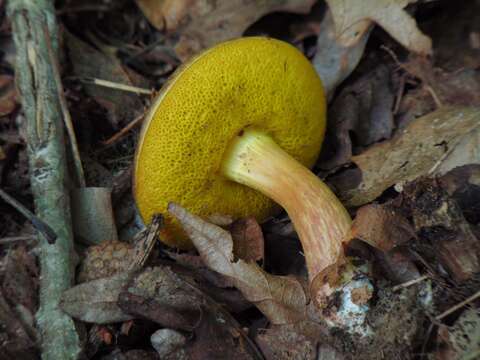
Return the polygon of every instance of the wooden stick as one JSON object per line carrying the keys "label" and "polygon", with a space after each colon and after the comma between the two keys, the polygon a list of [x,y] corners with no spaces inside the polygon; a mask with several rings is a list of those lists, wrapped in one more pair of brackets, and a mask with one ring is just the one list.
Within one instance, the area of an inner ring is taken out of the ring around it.
{"label": "wooden stick", "polygon": [[112,144],[119,140],[121,138],[126,135],[126,133],[143,122],[145,115],[144,113],[133,120],[119,131],[113,135],[113,136],[106,140],[102,142],[102,144],[107,146]]}
{"label": "wooden stick", "polygon": [[[40,307],[36,315],[41,340],[42,360],[58,359],[69,360],[78,359],[81,352],[80,342],[73,320],[59,308],[59,300],[64,291],[71,287],[74,276],[74,254],[69,195],[66,185],[67,179],[67,166],[62,112],[56,84],[54,67],[47,50],[49,40],[55,55],[58,50],[58,33],[53,0],[8,0],[7,7],[16,49],[16,84],[18,88],[26,123],[31,185],[37,216],[50,225],[57,235],[56,244],[49,244],[43,235],[39,236],[38,253],[41,271],[40,282]],[[48,28],[51,39],[46,39],[44,28]]]}
{"label": "wooden stick", "polygon": [[480,298],[480,290],[473,295],[469,297],[463,301],[450,308],[444,312],[434,318],[438,321],[439,321],[454,312],[477,299]]}
{"label": "wooden stick", "polygon": [[37,231],[41,233],[46,239],[48,243],[52,244],[56,241],[57,236],[55,232],[51,227],[36,216],[28,209],[15,199],[8,194],[4,190],[0,189],[0,197],[6,202],[13,207],[19,212],[28,220],[29,220]]}

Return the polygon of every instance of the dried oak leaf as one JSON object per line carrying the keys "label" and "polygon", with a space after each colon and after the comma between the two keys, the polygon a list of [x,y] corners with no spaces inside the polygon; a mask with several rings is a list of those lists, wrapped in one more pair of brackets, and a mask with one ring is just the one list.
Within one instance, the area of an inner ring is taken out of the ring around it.
{"label": "dried oak leaf", "polygon": [[352,237],[357,238],[382,251],[386,252],[406,242],[412,238],[416,238],[415,230],[405,217],[384,205],[374,204],[370,204],[360,208],[357,213],[352,225],[351,232]]}
{"label": "dried oak leaf", "polygon": [[339,189],[339,194],[347,206],[359,206],[372,201],[388,188],[396,184],[402,184],[424,175],[433,173],[452,151],[470,133],[478,128],[480,124],[480,109],[469,107],[443,107],[436,111],[415,120],[390,140],[373,146],[358,156],[354,156],[352,160],[358,167],[362,174],[362,180],[355,188],[345,189]]}
{"label": "dried oak leaf", "polygon": [[119,295],[132,276],[131,272],[124,272],[108,278],[104,278],[92,281],[75,286],[69,289],[63,293],[60,303],[62,310],[72,317],[87,322],[99,324],[105,324],[124,321],[134,318],[133,316],[123,312],[117,304]]}
{"label": "dried oak leaf", "polygon": [[136,0],[141,9],[154,26],[161,29],[165,28],[169,31],[176,31],[181,35],[175,50],[178,56],[183,60],[204,49],[226,40],[238,37],[253,23],[266,14],[279,11],[302,13],[308,13],[315,0],[236,0],[222,1],[200,0],[166,0],[162,1],[148,0]]}
{"label": "dried oak leaf", "polygon": [[295,322],[305,318],[307,298],[304,290],[300,282],[293,278],[281,276],[274,276],[265,272],[254,262],[248,262],[241,259],[234,261],[232,236],[229,232],[215,225],[211,224],[188,212],[178,204],[170,203],[167,210],[178,219],[196,247],[205,264],[210,268],[230,278],[234,284],[243,294],[245,298],[256,305],[273,324],[282,324]]}
{"label": "dried oak leaf", "polygon": [[397,41],[411,51],[422,54],[430,54],[432,51],[432,44],[431,39],[420,31],[417,26],[415,21],[404,9],[408,4],[416,2],[418,0],[365,0],[361,1],[355,0],[326,0],[333,15],[337,35],[339,42],[348,45],[357,43],[364,33],[368,31],[372,22],[380,26],[392,36]]}

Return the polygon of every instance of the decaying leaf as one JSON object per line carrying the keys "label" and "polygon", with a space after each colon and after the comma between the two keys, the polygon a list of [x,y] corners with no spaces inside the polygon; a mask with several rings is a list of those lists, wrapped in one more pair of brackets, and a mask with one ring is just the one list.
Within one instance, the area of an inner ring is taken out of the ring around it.
{"label": "decaying leaf", "polygon": [[[317,51],[312,62],[318,74],[322,80],[327,95],[331,97],[339,84],[348,77],[358,64],[364,52],[367,41],[369,37],[370,31],[365,31],[354,44],[345,45],[338,40],[335,27],[332,16],[331,11],[327,11],[321,23],[321,28],[318,33],[317,44]],[[367,28],[369,30],[374,27],[371,26]]]}
{"label": "decaying leaf", "polygon": [[229,227],[234,245],[234,255],[239,258],[245,261],[259,261],[264,259],[264,240],[262,230],[260,226],[254,217],[248,217],[236,221]]}
{"label": "decaying leaf", "polygon": [[322,150],[319,167],[326,170],[334,169],[349,163],[353,152],[353,147],[351,137],[353,132],[355,136],[357,146],[367,146],[379,141],[390,138],[394,127],[394,121],[392,112],[394,97],[391,82],[391,73],[387,66],[381,64],[370,72],[361,77],[352,84],[343,88],[332,104],[329,110],[327,133]]}
{"label": "decaying leaf", "polygon": [[140,7],[148,19],[158,28],[165,28],[169,31],[176,31],[181,35],[175,50],[181,59],[185,60],[201,50],[212,46],[223,41],[241,36],[247,27],[266,14],[278,11],[283,11],[299,13],[308,13],[315,0],[286,0],[282,1],[274,0],[237,0],[221,1],[199,0],[166,0],[162,1],[142,0],[136,0]]}
{"label": "decaying leaf", "polygon": [[411,239],[416,237],[415,231],[408,221],[401,215],[390,208],[383,205],[375,204],[370,204],[360,208],[357,213],[352,225],[352,237],[357,238],[380,250],[386,252],[397,246],[401,245]]}
{"label": "decaying leaf", "polygon": [[335,24],[337,36],[340,42],[347,46],[357,43],[362,37],[364,33],[368,31],[372,22],[379,25],[401,44],[411,51],[422,54],[430,54],[432,50],[432,44],[431,39],[419,30],[414,19],[403,9],[410,3],[416,2],[416,0],[365,0],[361,1],[353,0],[326,0],[332,12]]}
{"label": "decaying leaf", "polygon": [[[88,79],[97,78],[125,85],[142,86],[142,84],[137,81],[131,76],[132,72],[127,72],[125,68],[112,56],[105,55],[91,46],[65,31],[66,42],[75,75],[81,78]],[[124,126],[126,122],[138,117],[143,111],[143,105],[140,97],[136,94],[115,89],[100,87],[96,85],[85,85],[86,92],[109,111],[109,115],[108,119],[114,128]]]}
{"label": "decaying leaf", "polygon": [[[316,324],[311,322],[303,322],[299,324],[295,324],[276,326],[272,326],[257,335],[256,340],[267,359],[276,359],[280,360],[295,359],[306,359],[310,360],[317,359],[321,359],[317,353],[318,346],[325,338],[322,328]],[[337,359],[333,356],[332,360]]]}
{"label": "decaying leaf", "polygon": [[201,318],[202,313],[200,306],[203,302],[202,295],[198,292],[193,291],[192,287],[179,275],[166,266],[149,268],[136,274],[126,285],[123,291],[119,294],[118,303],[120,307],[124,312],[140,317],[146,318],[159,324],[166,327],[191,331]]}
{"label": "decaying leaf", "polygon": [[352,161],[358,166],[362,175],[362,180],[359,185],[352,189],[340,190],[340,196],[348,206],[358,206],[372,201],[388,188],[396,184],[414,180],[420,176],[428,174],[433,171],[444,161],[446,157],[466,136],[480,125],[480,109],[467,107],[445,107],[415,120],[393,138],[390,140],[373,146],[362,154],[353,157]]}
{"label": "decaying leaf", "polygon": [[182,348],[189,354],[188,358],[197,359],[207,359],[214,358],[216,354],[221,353],[223,358],[250,359],[248,352],[255,352],[255,347],[246,336],[240,326],[221,306],[217,304],[204,293],[190,276],[175,271],[168,266],[158,266],[153,268],[148,268],[135,274],[125,287],[119,297],[119,306],[126,312],[155,322],[164,327],[194,332],[195,341],[189,341]]}
{"label": "decaying leaf", "polygon": [[129,320],[135,317],[122,311],[117,304],[118,297],[123,288],[132,276],[131,272],[124,272],[108,278],[103,278],[75,286],[64,293],[61,300],[60,305],[63,311],[75,318],[84,321],[99,324],[104,324]]}
{"label": "decaying leaf", "polygon": [[307,297],[301,284],[296,279],[287,277],[270,275],[264,271],[254,262],[247,262],[241,259],[235,261],[233,254],[233,241],[230,233],[222,228],[206,222],[200,218],[191,214],[179,205],[170,202],[167,210],[178,219],[196,247],[206,265],[212,269],[230,278],[247,299],[256,305],[272,323],[279,324],[295,322],[304,318],[306,309]]}

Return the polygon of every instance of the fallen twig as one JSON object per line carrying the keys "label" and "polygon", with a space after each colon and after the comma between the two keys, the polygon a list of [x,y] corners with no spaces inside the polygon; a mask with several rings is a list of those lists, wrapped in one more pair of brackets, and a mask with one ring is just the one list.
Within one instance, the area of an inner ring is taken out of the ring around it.
{"label": "fallen twig", "polygon": [[92,84],[105,87],[123,91],[132,92],[137,94],[148,95],[152,96],[155,93],[151,90],[137,87],[125,84],[116,83],[111,81],[95,78],[85,78],[80,79],[83,83]]}
{"label": "fallen twig", "polygon": [[435,320],[439,321],[454,312],[477,299],[480,298],[480,290],[473,295],[469,297],[463,301],[453,306],[439,315],[435,317]]}
{"label": "fallen twig", "polygon": [[133,120],[119,131],[113,135],[113,136],[106,140],[102,142],[104,146],[105,145],[110,145],[114,143],[124,136],[125,134],[135,127],[142,123],[144,118],[145,114],[142,114]]}
{"label": "fallen twig", "polygon": [[395,286],[391,289],[394,291],[396,291],[400,289],[409,287],[420,282],[425,280],[429,278],[429,276],[428,275],[424,275],[417,278],[403,283]]}
{"label": "fallen twig", "polygon": [[44,222],[19,202],[4,191],[0,188],[0,197],[6,202],[13,207],[19,212],[28,220],[29,220],[36,230],[43,234],[49,244],[54,244],[57,237],[55,232],[48,224]]}
{"label": "fallen twig", "polygon": [[[11,0],[7,2],[16,48],[16,82],[21,99],[26,123],[31,186],[33,194],[37,216],[50,225],[57,235],[56,244],[49,244],[40,233],[38,254],[41,266],[40,287],[40,307],[36,315],[41,341],[42,359],[77,359],[81,351],[79,338],[73,320],[59,308],[59,300],[62,293],[72,285],[74,265],[73,254],[74,253],[70,211],[70,201],[66,187],[67,167],[62,114],[55,77],[54,67],[47,50],[49,40],[55,54],[58,48],[58,43],[54,4],[53,0]],[[48,28],[51,39],[46,38],[45,28]]]}

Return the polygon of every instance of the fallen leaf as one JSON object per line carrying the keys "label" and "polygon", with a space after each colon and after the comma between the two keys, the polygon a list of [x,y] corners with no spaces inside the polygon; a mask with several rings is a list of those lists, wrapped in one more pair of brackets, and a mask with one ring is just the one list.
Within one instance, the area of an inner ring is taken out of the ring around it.
{"label": "fallen leaf", "polygon": [[405,217],[391,209],[383,205],[375,204],[370,204],[360,208],[352,224],[352,237],[357,238],[384,252],[389,251],[395,247],[403,244],[411,239],[416,237],[415,231]]}
{"label": "fallen leaf", "polygon": [[260,261],[264,259],[264,240],[262,230],[260,226],[254,217],[248,217],[236,221],[229,227],[234,245],[234,253],[235,257],[242,259],[245,261]]}
{"label": "fallen leaf", "polygon": [[478,128],[480,124],[480,110],[476,108],[462,107],[444,107],[436,111],[415,120],[390,140],[373,146],[358,156],[354,156],[352,160],[360,169],[362,176],[362,181],[353,189],[339,189],[339,194],[347,206],[359,206],[374,200],[385,190],[393,185],[410,181],[434,171],[450,152],[472,131]]}
{"label": "fallen leaf", "polygon": [[205,294],[197,285],[193,278],[175,271],[170,266],[158,266],[153,268],[149,268],[137,273],[128,283],[119,297],[119,306],[125,311],[134,315],[154,321],[164,327],[189,331],[194,333],[195,341],[189,341],[182,348],[189,354],[188,358],[197,359],[208,359],[216,357],[212,354],[222,353],[222,358],[249,359],[246,354],[255,349],[253,343],[249,341],[238,323],[224,309]]}
{"label": "fallen leaf", "polygon": [[379,272],[378,276],[389,280],[397,284],[401,284],[419,278],[421,275],[416,265],[404,252],[401,248],[395,248],[388,252],[383,252],[379,250],[375,251],[375,256],[376,264],[379,268],[377,271]]}
{"label": "fallen leaf", "polygon": [[117,304],[118,297],[122,290],[132,276],[131,272],[124,272],[108,278],[104,278],[92,281],[75,286],[64,292],[60,302],[60,307],[69,315],[82,321],[99,324],[105,324],[124,321],[134,318],[132,315],[123,312]]}
{"label": "fallen leaf", "polygon": [[[127,72],[117,59],[112,56],[104,54],[76,37],[72,34],[65,31],[65,43],[68,49],[70,59],[72,63],[75,76],[86,79],[98,78],[121,84],[141,87],[142,85],[131,76],[131,72]],[[98,103],[107,109],[109,114],[108,119],[114,129],[118,129],[133,119],[137,118],[144,111],[142,102],[139,96],[134,93],[103,87],[96,85],[85,84],[84,87],[87,93]]]}
{"label": "fallen leaf", "polygon": [[299,13],[308,13],[315,0],[237,0],[221,1],[199,0],[166,0],[162,1],[148,0],[137,0],[138,5],[153,25],[160,29],[166,28],[170,32],[176,31],[181,36],[175,50],[178,56],[184,61],[196,53],[223,41],[238,37],[252,24],[266,14],[281,11]]}
{"label": "fallen leaf", "polygon": [[183,18],[187,16],[190,7],[194,5],[197,0],[135,0],[137,4],[145,16],[152,25],[159,30],[175,31],[178,28]]}
{"label": "fallen leaf", "polygon": [[229,232],[215,225],[206,222],[200,218],[191,214],[179,205],[170,202],[167,210],[178,219],[196,247],[205,264],[212,269],[230,278],[238,289],[242,292],[245,298],[256,305],[272,323],[279,324],[295,322],[304,318],[306,309],[307,297],[301,284],[294,278],[270,275],[264,271],[254,262],[247,262],[241,259],[235,261],[233,254],[233,240]]}
{"label": "fallen leaf", "polygon": [[327,95],[331,97],[337,88],[351,73],[355,69],[363,55],[366,44],[370,34],[370,30],[373,26],[368,27],[368,31],[364,32],[355,43],[346,45],[341,43],[337,37],[335,26],[333,20],[331,11],[328,9],[321,23],[317,41],[317,51],[312,61],[312,63],[321,79]]}
{"label": "fallen leaf", "polygon": [[366,146],[379,141],[390,138],[394,127],[394,121],[392,112],[394,97],[390,80],[391,74],[387,66],[381,64],[352,84],[345,87],[335,99],[330,107],[327,128],[327,135],[323,146],[319,165],[321,169],[329,170],[337,168],[350,162],[352,156],[353,148],[351,137],[354,133],[357,146]]}
{"label": "fallen leaf", "polygon": [[[38,285],[38,278],[35,276],[38,271],[36,268],[35,258],[32,254],[28,253],[25,247],[20,246],[8,252],[5,259],[1,285],[3,292],[12,304],[21,305],[33,315],[37,309]],[[34,267],[32,270],[32,264]]]}
{"label": "fallen leaf", "polygon": [[202,314],[200,306],[203,302],[203,298],[199,292],[192,291],[192,286],[183,278],[167,266],[148,268],[136,274],[128,282],[119,295],[118,300],[118,305],[124,312],[139,317],[146,318],[163,326],[171,328],[192,331],[200,319]]}
{"label": "fallen leaf", "polygon": [[348,46],[357,43],[362,37],[364,33],[368,31],[371,23],[373,22],[380,26],[402,45],[411,51],[422,54],[431,54],[432,50],[432,44],[431,39],[420,31],[417,26],[415,20],[403,9],[409,4],[418,0],[366,0],[362,1],[352,0],[326,0],[332,13],[336,29],[336,33],[340,43]]}

